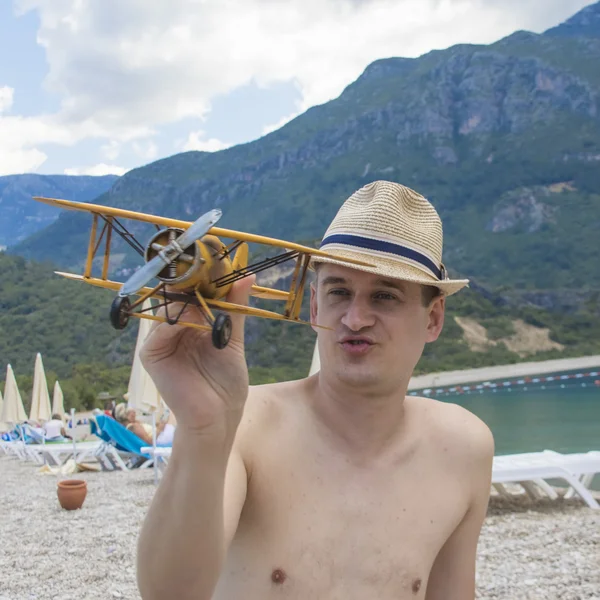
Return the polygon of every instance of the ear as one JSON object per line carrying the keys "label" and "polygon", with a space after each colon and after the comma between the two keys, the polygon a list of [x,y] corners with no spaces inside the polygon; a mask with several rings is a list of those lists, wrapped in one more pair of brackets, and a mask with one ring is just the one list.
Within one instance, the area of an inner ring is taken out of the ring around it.
{"label": "ear", "polygon": [[[315,283],[311,281],[310,288],[310,320],[311,324],[317,323],[318,306],[317,299],[317,291]],[[313,325],[312,328],[313,330],[318,333],[317,329]]]}
{"label": "ear", "polygon": [[443,327],[445,315],[445,297],[441,296],[433,300],[432,303],[428,309],[428,319],[426,339],[426,343],[435,342],[441,333]]}

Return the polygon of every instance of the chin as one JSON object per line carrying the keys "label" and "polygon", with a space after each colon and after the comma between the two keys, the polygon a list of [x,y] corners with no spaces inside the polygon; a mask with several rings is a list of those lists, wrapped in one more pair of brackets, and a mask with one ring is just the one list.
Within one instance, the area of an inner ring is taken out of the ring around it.
{"label": "chin", "polygon": [[373,369],[372,367],[353,365],[348,365],[344,366],[340,366],[336,371],[336,375],[339,380],[349,385],[360,388],[365,387],[373,387],[373,386],[381,383],[383,375],[379,369]]}

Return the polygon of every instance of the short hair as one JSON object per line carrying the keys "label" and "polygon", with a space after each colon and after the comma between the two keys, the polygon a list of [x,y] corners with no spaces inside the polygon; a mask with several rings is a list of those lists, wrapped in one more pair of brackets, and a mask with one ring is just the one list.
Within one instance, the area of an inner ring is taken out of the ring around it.
{"label": "short hair", "polygon": [[435,286],[425,285],[421,285],[421,291],[422,303],[424,307],[428,307],[434,300],[442,295],[441,289]]}
{"label": "short hair", "polygon": [[52,414],[52,420],[62,420],[61,415],[60,415],[56,413],[54,414]]}

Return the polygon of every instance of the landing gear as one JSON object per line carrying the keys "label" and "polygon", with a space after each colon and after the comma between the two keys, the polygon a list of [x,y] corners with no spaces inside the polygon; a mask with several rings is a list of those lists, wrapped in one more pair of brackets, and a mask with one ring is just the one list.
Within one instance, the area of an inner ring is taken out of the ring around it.
{"label": "landing gear", "polygon": [[212,332],[212,341],[214,346],[219,349],[222,349],[226,347],[231,337],[232,327],[231,317],[225,313],[219,313],[214,322]]}
{"label": "landing gear", "polygon": [[131,304],[128,298],[117,296],[112,303],[110,311],[110,321],[114,328],[120,330],[125,328],[130,318],[130,313],[129,313]]}

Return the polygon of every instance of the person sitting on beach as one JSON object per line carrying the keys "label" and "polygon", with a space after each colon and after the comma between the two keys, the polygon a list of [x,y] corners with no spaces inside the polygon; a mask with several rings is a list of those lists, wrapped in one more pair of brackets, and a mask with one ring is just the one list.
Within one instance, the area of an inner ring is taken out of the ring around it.
{"label": "person sitting on beach", "polygon": [[126,403],[120,403],[115,408],[115,419],[140,438],[149,446],[153,444],[152,426],[148,423],[144,423],[138,420],[136,412],[134,408],[128,408]]}
{"label": "person sitting on beach", "polygon": [[63,421],[60,415],[56,413],[52,415],[51,420],[47,421],[43,426],[44,434],[46,441],[57,441],[69,439],[73,439],[66,432]]}
{"label": "person sitting on beach", "polygon": [[[393,182],[375,181],[354,192],[342,205],[327,230],[319,248],[335,257],[311,256],[316,278],[310,285],[310,319],[316,334],[321,370],[303,379],[250,387],[244,343],[244,314],[231,313],[231,338],[225,349],[214,348],[210,331],[163,323],[155,324],[140,353],[143,365],[178,422],[171,457],[142,525],[137,548],[137,580],[142,600],[186,599],[281,599],[474,600],[477,545],[490,494],[494,446],[492,432],[479,418],[456,404],[408,394],[409,382],[426,345],[435,341],[443,329],[446,298],[467,285],[468,279],[450,279],[442,261],[442,223],[433,205],[414,190]],[[246,306],[255,278],[252,274],[233,283],[226,300]],[[201,311],[188,304],[181,319],[208,327]]]}

